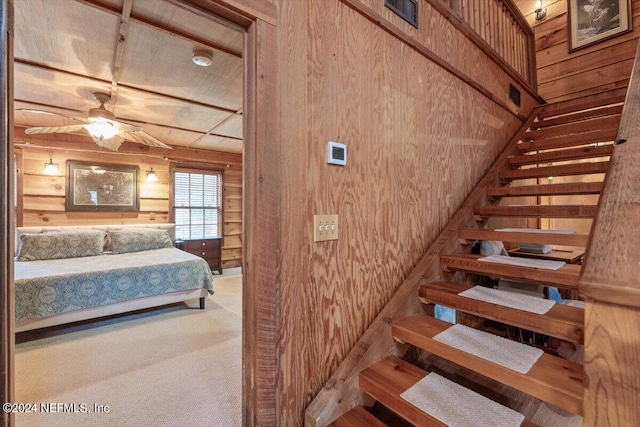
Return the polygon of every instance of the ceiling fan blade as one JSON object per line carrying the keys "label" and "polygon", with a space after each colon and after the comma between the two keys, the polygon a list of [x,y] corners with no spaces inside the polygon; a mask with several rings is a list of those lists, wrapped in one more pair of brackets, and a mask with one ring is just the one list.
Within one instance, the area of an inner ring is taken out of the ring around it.
{"label": "ceiling fan blade", "polygon": [[77,118],[71,117],[57,113],[42,110],[23,108],[18,108],[20,109],[16,109],[16,111],[20,111],[28,113],[40,114],[45,115],[49,115],[59,117],[70,120],[76,121],[80,123],[89,123],[85,120],[82,120]]}
{"label": "ceiling fan blade", "polygon": [[107,139],[101,140],[92,136],[93,141],[102,148],[108,149],[114,151],[118,151],[118,149],[124,140],[124,138],[117,136]]}
{"label": "ceiling fan blade", "polygon": [[160,141],[151,135],[143,131],[141,127],[122,122],[114,119],[113,113],[106,110],[102,104],[99,108],[89,110],[89,120],[83,120],[70,117],[55,113],[42,110],[30,109],[25,108],[15,110],[23,112],[54,116],[78,122],[79,124],[60,126],[52,126],[30,127],[24,130],[27,134],[50,133],[72,133],[83,129],[89,132],[87,126],[99,121],[106,122],[122,133],[110,138],[101,140],[92,136],[92,138],[97,145],[110,150],[117,151],[124,140],[128,140],[145,145],[150,146],[171,149],[173,148]]}
{"label": "ceiling fan blade", "polygon": [[25,133],[30,135],[30,134],[53,133],[70,133],[85,129],[85,124],[79,124],[75,125],[60,126],[50,127],[30,127],[25,129]]}
{"label": "ceiling fan blade", "polygon": [[108,120],[117,128],[118,128],[124,132],[140,132],[143,130],[141,127],[133,125],[127,123],[114,120]]}
{"label": "ceiling fan blade", "polygon": [[173,149],[170,146],[160,141],[151,135],[143,131],[139,131],[137,132],[124,132],[122,135],[128,140],[142,144],[150,146],[164,148],[169,149]]}

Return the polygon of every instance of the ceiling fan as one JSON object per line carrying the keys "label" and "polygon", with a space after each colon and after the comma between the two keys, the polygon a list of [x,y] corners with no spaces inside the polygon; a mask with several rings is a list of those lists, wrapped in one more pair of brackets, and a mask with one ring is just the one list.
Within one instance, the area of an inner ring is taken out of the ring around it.
{"label": "ceiling fan", "polygon": [[87,119],[79,119],[41,110],[29,109],[20,109],[18,110],[33,113],[52,115],[79,122],[78,124],[59,126],[30,127],[24,130],[26,134],[52,133],[71,133],[82,130],[86,130],[90,135],[95,143],[99,146],[110,150],[117,151],[121,144],[126,140],[150,146],[171,149],[173,148],[160,141],[151,135],[143,131],[141,127],[136,126],[117,120],[114,114],[105,108],[104,104],[110,102],[111,98],[109,94],[100,92],[96,92],[92,95],[100,103],[100,107],[89,109]]}

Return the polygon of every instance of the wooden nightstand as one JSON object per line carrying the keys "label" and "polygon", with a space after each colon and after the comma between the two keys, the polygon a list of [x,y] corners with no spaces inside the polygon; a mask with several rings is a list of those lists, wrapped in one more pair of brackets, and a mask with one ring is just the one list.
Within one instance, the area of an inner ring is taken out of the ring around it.
{"label": "wooden nightstand", "polygon": [[206,260],[211,270],[216,270],[222,275],[221,257],[223,238],[219,237],[217,238],[198,239],[190,240],[177,240],[175,244],[176,248],[183,250],[197,256],[199,256]]}

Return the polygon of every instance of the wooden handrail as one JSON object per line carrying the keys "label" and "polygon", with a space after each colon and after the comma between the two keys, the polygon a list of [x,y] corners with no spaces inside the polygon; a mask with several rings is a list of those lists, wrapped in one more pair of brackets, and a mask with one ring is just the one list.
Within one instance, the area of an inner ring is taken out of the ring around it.
{"label": "wooden handrail", "polygon": [[617,142],[610,159],[610,165],[605,181],[578,285],[580,294],[585,300],[586,307],[585,330],[585,371],[584,426],[605,426],[640,425],[640,367],[637,362],[640,351],[638,332],[640,325],[640,99],[640,48],[636,58],[619,128]]}

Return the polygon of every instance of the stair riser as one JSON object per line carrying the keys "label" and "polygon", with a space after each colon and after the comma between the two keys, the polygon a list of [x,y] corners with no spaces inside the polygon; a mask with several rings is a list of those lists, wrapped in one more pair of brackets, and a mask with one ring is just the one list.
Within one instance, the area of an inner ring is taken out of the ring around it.
{"label": "stair riser", "polygon": [[613,127],[611,128],[598,130],[590,132],[562,137],[558,137],[546,139],[542,139],[535,141],[522,142],[517,145],[517,149],[522,152],[536,151],[541,150],[565,148],[581,146],[596,143],[608,143],[614,141],[617,135],[617,127]]}
{"label": "stair riser", "polygon": [[604,117],[614,115],[620,115],[623,109],[623,105],[617,105],[608,107],[574,113],[535,122],[531,127],[533,129],[540,129],[552,126],[555,126],[600,117]]}
{"label": "stair riser", "polygon": [[509,197],[536,196],[571,195],[601,194],[603,186],[603,182],[590,182],[588,183],[545,184],[547,185],[525,186],[493,187],[487,188],[487,196],[492,198]]}
{"label": "stair riser", "polygon": [[493,304],[476,301],[468,298],[464,298],[433,291],[421,291],[420,294],[422,302],[426,304],[438,304],[458,310],[463,312],[499,322],[533,331],[565,340],[570,342],[582,344],[584,340],[584,328],[568,322],[561,322],[554,318],[546,318],[533,314]]}
{"label": "stair riser", "polygon": [[544,178],[562,176],[578,176],[603,173],[606,173],[609,165],[608,161],[603,162],[581,163],[557,166],[541,167],[534,167],[526,169],[506,170],[499,172],[498,177],[503,180],[516,180],[521,179]]}
{"label": "stair riser", "polygon": [[591,146],[568,150],[565,150],[553,152],[547,152],[536,154],[514,156],[509,159],[509,164],[515,167],[525,165],[541,164],[553,162],[576,160],[604,157],[610,156],[613,151],[613,146],[611,143],[610,145],[600,146]]}
{"label": "stair riser", "polygon": [[463,258],[445,255],[441,257],[441,268],[448,272],[459,271],[486,276],[495,276],[532,283],[559,287],[572,290],[576,290],[580,266],[566,265],[559,270],[546,270],[521,267],[517,266],[474,260],[478,257]]}
{"label": "stair riser", "polygon": [[506,232],[478,229],[459,230],[458,236],[462,244],[469,244],[476,240],[497,240],[505,242],[511,242],[515,243],[522,242],[557,245],[574,246],[579,246],[586,247],[588,239],[588,235],[580,234],[548,234],[534,233],[512,232]]}
{"label": "stair riser", "polygon": [[490,217],[509,217],[532,218],[594,218],[598,207],[594,205],[558,206],[537,206],[486,206],[474,208],[474,213],[482,222]]}
{"label": "stair riser", "polygon": [[586,120],[581,122],[562,125],[527,132],[522,139],[525,141],[531,141],[550,138],[559,137],[572,134],[576,134],[593,131],[593,130],[614,128],[618,127],[620,120],[620,115],[608,117]]}
{"label": "stair riser", "polygon": [[545,107],[538,115],[539,119],[544,119],[570,113],[606,106],[623,103],[625,101],[626,95],[595,100],[567,106],[566,107],[556,108],[553,105]]}

